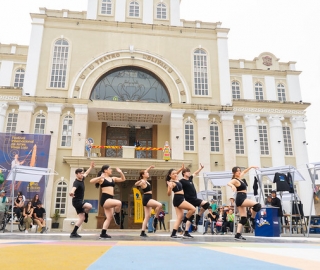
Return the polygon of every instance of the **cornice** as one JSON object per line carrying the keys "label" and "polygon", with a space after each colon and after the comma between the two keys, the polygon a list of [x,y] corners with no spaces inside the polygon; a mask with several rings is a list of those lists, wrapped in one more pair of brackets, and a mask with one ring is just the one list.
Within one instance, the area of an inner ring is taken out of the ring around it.
{"label": "cornice", "polygon": [[236,107],[243,107],[263,109],[270,109],[289,110],[302,111],[302,112],[308,108],[311,104],[312,103],[300,102],[288,102],[290,101],[284,102],[279,101],[263,100],[258,100],[240,99],[236,99],[238,100],[233,100],[233,109],[234,111]]}
{"label": "cornice", "polygon": [[287,70],[267,70],[257,69],[239,68],[230,68],[230,72],[231,76],[234,74],[246,74],[259,75],[272,76],[270,75],[277,76],[296,75],[299,75],[303,72],[299,71]]}

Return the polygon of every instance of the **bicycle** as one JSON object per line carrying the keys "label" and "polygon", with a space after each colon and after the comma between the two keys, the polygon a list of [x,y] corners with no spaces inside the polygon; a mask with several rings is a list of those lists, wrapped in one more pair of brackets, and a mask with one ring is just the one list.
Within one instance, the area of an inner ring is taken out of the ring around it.
{"label": "bicycle", "polygon": [[[0,224],[0,232],[2,229],[4,234],[7,224],[11,222],[11,212],[9,212],[6,208],[3,219]],[[26,227],[26,226],[23,219],[24,219],[22,215],[21,216],[18,221],[18,227],[19,231],[25,231]]]}

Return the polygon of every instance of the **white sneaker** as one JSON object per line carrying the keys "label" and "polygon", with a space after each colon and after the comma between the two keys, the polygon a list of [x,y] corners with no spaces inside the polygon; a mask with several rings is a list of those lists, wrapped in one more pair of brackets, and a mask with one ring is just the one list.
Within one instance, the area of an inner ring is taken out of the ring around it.
{"label": "white sneaker", "polygon": [[25,230],[26,235],[28,232],[28,230]]}

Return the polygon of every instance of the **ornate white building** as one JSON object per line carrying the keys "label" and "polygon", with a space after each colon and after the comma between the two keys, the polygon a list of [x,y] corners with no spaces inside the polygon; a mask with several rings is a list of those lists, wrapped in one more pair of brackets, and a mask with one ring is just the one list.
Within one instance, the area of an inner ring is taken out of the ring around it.
{"label": "ornate white building", "polygon": [[[302,103],[299,79],[300,71],[295,70],[295,62],[283,63],[270,52],[264,52],[252,60],[231,60],[228,56],[228,29],[222,27],[221,23],[211,23],[199,21],[188,21],[180,19],[180,0],[88,0],[88,11],[79,12],[41,8],[39,13],[31,14],[32,22],[31,42],[28,46],[13,44],[0,44],[0,131],[51,134],[51,147],[48,165],[60,174],[50,177],[46,196],[48,217],[58,208],[60,212],[64,230],[70,230],[76,215],[67,192],[56,194],[59,188],[70,188],[74,180],[74,170],[79,167],[88,168],[92,159],[98,168],[105,164],[122,168],[129,180],[116,188],[116,197],[123,200],[126,214],[125,228],[139,228],[140,224],[133,224],[132,188],[140,170],[155,164],[155,169],[151,171],[154,198],[169,204],[169,213],[165,220],[174,219],[171,201],[166,195],[165,174],[171,168],[178,168],[183,163],[193,171],[197,170],[200,162],[205,166],[205,171],[220,171],[229,170],[236,165],[243,167],[254,165],[265,167],[287,165],[300,166],[308,163],[305,134],[305,110],[310,104]],[[90,161],[85,154],[85,140],[90,137],[94,139],[94,145],[107,146],[132,146],[137,138],[144,147],[161,148],[167,140],[171,147],[171,160],[167,162],[162,159],[162,151],[141,151],[141,158],[137,158],[126,149],[94,149]],[[90,214],[89,222],[83,228],[101,228],[104,217],[100,208],[98,212]],[[85,199],[99,200],[99,190],[87,183]],[[299,184],[298,189],[301,199],[307,201],[311,193],[307,184]],[[211,187],[222,191],[222,201],[227,202],[230,191],[219,187]],[[195,179],[198,190],[204,190],[203,178]],[[267,195],[271,192],[272,183],[266,181],[263,186]]]}

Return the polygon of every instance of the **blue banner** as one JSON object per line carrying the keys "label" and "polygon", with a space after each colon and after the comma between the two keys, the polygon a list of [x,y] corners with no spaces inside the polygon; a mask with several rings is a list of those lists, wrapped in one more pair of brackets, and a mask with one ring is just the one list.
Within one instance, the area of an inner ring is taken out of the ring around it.
{"label": "blue banner", "polygon": [[[28,134],[0,133],[0,189],[6,190],[8,198],[10,196],[12,188],[12,181],[6,180],[9,173],[12,168],[17,165],[47,168],[48,166],[48,161],[51,139],[51,135],[33,134]],[[14,189],[14,195],[15,197],[20,190],[25,197],[27,201],[32,199],[36,194],[39,194],[39,199],[43,202],[45,186],[45,176],[43,176],[39,183],[33,182],[23,182],[23,179],[16,179]]]}

